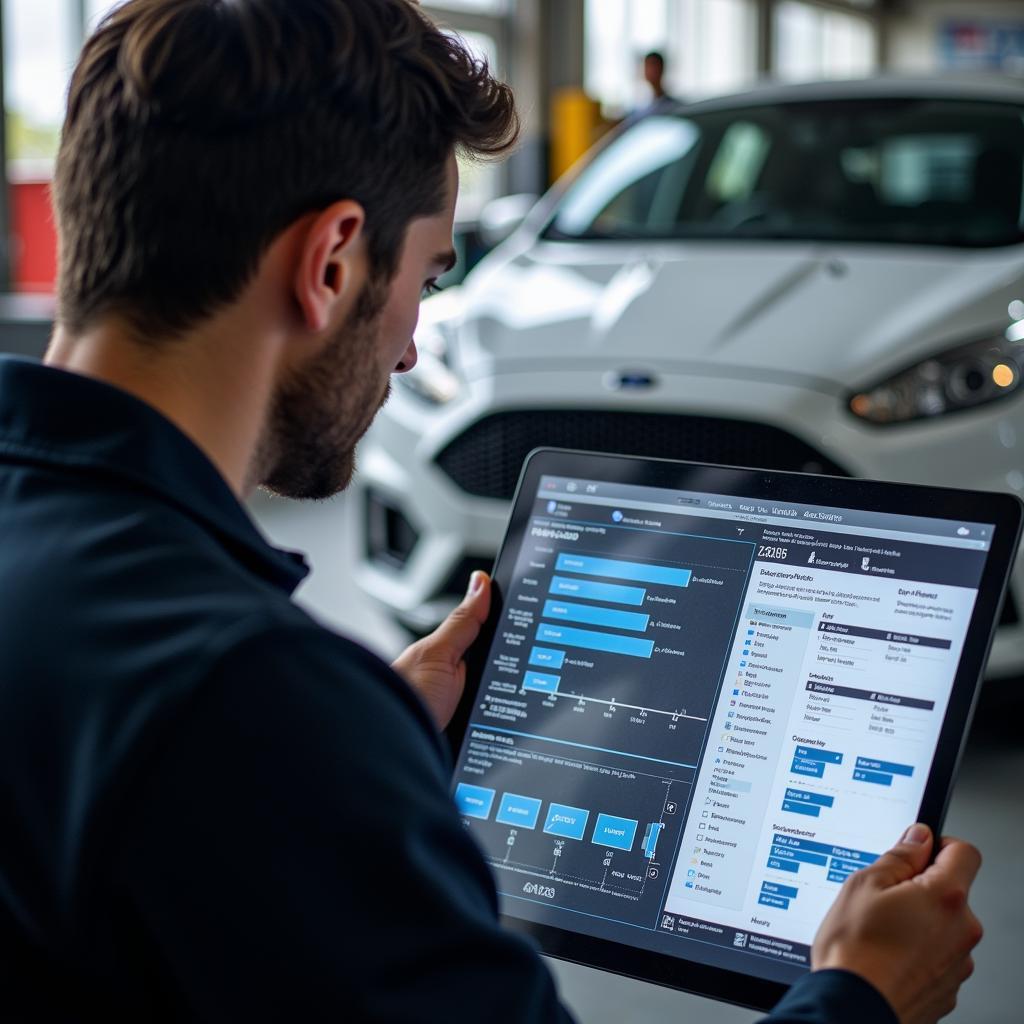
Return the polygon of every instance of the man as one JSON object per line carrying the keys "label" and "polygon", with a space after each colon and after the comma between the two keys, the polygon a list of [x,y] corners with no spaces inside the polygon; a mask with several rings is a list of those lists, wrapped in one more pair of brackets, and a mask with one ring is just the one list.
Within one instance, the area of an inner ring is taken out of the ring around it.
{"label": "man", "polygon": [[665,59],[662,53],[658,51],[650,51],[643,57],[643,76],[645,81],[650,88],[652,96],[652,104],[656,104],[662,101],[671,100],[664,87]]}
{"label": "man", "polygon": [[625,124],[632,124],[646,116],[666,110],[678,100],[667,93],[664,85],[665,67],[665,56],[659,51],[650,51],[644,55],[641,66],[642,76],[652,95],[647,102],[639,104],[625,119]]}
{"label": "man", "polygon": [[[60,247],[60,319],[44,366],[9,360],[0,364],[0,601],[0,1016],[5,1021],[297,1020],[546,1022],[568,1020],[541,959],[497,923],[493,880],[452,805],[437,727],[448,721],[464,682],[463,654],[488,612],[488,580],[478,574],[465,601],[437,632],[404,652],[392,671],[364,650],[322,628],[289,601],[304,572],[295,557],[268,547],[239,503],[258,484],[295,497],[327,497],[349,482],[355,445],[386,396],[389,374],[413,367],[418,297],[450,263],[457,152],[500,154],[516,136],[511,94],[406,0],[128,0],[89,39],[73,77],[55,180]],[[948,840],[930,868],[931,835],[921,829],[846,884],[814,947],[815,969],[772,1016],[773,1021],[929,1023],[951,1007],[981,932],[965,901],[979,858],[969,845]]]}

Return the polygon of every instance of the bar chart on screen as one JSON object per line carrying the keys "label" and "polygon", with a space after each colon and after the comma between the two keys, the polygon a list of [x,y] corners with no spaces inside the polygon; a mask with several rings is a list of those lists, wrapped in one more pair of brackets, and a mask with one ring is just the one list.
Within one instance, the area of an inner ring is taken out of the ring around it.
{"label": "bar chart on screen", "polygon": [[[549,588],[550,597],[544,601],[541,623],[536,627],[537,644],[558,644],[576,651],[650,659],[654,653],[655,641],[646,638],[653,618],[650,614],[620,609],[621,605],[642,606],[647,596],[646,588],[611,583],[607,579],[622,579],[665,583],[670,586],[687,587],[692,576],[691,570],[606,559],[574,556],[560,553],[555,561],[557,571],[603,576],[604,580],[553,575]],[[585,691],[585,674],[572,690],[560,689],[561,676],[527,670],[522,685],[523,692],[542,692],[549,698],[543,705],[552,708],[557,700],[575,701],[579,705],[602,705],[605,719],[620,711],[637,716],[662,715],[673,725],[683,719],[706,722],[706,715],[690,714],[686,706],[654,707],[611,696],[588,696]],[[560,667],[566,663],[567,651],[538,646],[531,649],[529,665]],[[611,628],[622,632],[596,631],[590,627]],[[580,659],[570,659],[570,666],[578,665]],[[564,595],[580,600],[563,600]],[[591,604],[582,601],[602,602]]]}
{"label": "bar chart on screen", "polygon": [[705,538],[623,534],[613,540],[588,538],[588,545],[550,547],[537,543],[521,553],[500,640],[492,654],[488,684],[482,690],[476,711],[482,723],[507,726],[523,733],[577,744],[582,748],[608,750],[684,765],[696,762],[730,639],[730,631],[749,556],[748,548]]}

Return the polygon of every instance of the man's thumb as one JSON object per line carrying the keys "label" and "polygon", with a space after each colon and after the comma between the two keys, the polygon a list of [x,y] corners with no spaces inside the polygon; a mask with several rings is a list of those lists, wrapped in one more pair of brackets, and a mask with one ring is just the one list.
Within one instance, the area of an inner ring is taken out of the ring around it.
{"label": "man's thumb", "polygon": [[481,571],[475,571],[471,576],[467,592],[461,603],[454,609],[429,639],[435,643],[441,643],[459,658],[476,638],[482,625],[486,622],[490,606],[490,580],[488,575]]}
{"label": "man's thumb", "polygon": [[459,607],[464,610],[481,625],[486,622],[490,607],[490,578],[488,574],[480,570],[476,570],[471,574],[466,593]]}
{"label": "man's thumb", "polygon": [[921,873],[928,866],[933,844],[933,834],[929,827],[921,823],[916,823],[908,828],[899,842],[867,869],[880,887],[887,888],[901,883]]}

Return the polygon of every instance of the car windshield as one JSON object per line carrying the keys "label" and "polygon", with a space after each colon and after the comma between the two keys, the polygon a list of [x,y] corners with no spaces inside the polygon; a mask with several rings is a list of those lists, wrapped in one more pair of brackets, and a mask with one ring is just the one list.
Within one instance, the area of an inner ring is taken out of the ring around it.
{"label": "car windshield", "polygon": [[917,99],[801,102],[650,116],[623,132],[598,152],[570,187],[556,209],[544,237],[558,239],[736,238],[882,242],[973,247],[1001,246],[1024,241],[1024,106],[993,102]]}

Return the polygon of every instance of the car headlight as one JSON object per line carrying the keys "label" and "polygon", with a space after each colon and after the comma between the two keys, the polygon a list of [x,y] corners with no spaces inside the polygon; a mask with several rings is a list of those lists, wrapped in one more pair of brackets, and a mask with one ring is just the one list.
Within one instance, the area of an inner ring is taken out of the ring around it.
{"label": "car headlight", "polygon": [[885,425],[935,417],[980,406],[1009,396],[1020,388],[1024,351],[1018,351],[1019,342],[1024,340],[1024,331],[1017,339],[1014,326],[1004,333],[950,350],[923,361],[852,397],[848,406],[855,416],[874,424]]}
{"label": "car headlight", "polygon": [[417,329],[416,342],[418,357],[415,367],[406,373],[398,374],[393,380],[420,399],[433,405],[444,405],[455,399],[461,392],[462,382],[449,365],[447,340],[441,327],[436,324],[427,324]]}

